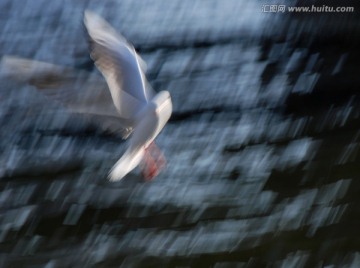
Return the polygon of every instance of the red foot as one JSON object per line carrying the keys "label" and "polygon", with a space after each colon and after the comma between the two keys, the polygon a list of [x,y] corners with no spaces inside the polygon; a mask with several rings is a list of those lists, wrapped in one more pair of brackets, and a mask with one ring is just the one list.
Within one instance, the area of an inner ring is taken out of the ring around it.
{"label": "red foot", "polygon": [[160,170],[165,166],[166,162],[165,158],[161,151],[159,149],[155,144],[153,141],[145,150],[143,166],[142,167],[142,173],[145,179],[145,180],[149,181],[151,180],[158,175]]}

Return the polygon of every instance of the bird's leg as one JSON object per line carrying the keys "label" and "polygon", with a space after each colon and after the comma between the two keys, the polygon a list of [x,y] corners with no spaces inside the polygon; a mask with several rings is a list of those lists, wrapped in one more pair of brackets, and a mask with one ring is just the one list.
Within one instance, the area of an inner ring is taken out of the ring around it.
{"label": "bird's leg", "polygon": [[153,179],[156,176],[158,175],[159,171],[155,160],[151,154],[149,147],[146,147],[144,153],[144,165],[142,169],[142,173],[146,181]]}
{"label": "bird's leg", "polygon": [[159,169],[162,169],[166,164],[166,160],[164,155],[157,145],[156,146],[155,142],[152,142],[148,147],[149,150],[151,155],[152,155],[153,159],[155,159],[157,165]]}
{"label": "bird's leg", "polygon": [[159,174],[159,172],[157,168],[156,164],[152,157],[150,156],[151,157],[147,158],[148,164],[147,162],[147,167],[144,171],[143,173],[145,180],[151,180]]}
{"label": "bird's leg", "polygon": [[165,166],[166,162],[165,158],[163,154],[153,141],[146,149],[145,147],[144,156],[144,165],[142,169],[142,173],[143,175],[146,180],[150,180],[152,179],[159,174],[159,171]]}

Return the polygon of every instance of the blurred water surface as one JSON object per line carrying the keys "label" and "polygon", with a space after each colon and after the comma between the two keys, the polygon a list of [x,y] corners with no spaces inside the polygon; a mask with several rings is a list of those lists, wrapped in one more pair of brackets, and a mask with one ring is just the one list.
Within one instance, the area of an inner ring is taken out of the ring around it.
{"label": "blurred water surface", "polygon": [[[262,2],[226,0],[222,1],[156,1],[36,1],[4,0],[0,4],[0,54],[2,58],[0,74],[0,228],[0,267],[288,267],[359,266],[358,212],[359,198],[359,75],[359,14],[289,14],[261,13]],[[149,81],[157,91],[165,89],[171,91],[174,107],[173,116],[157,140],[167,157],[167,167],[152,183],[144,183],[137,169],[121,182],[111,183],[106,181],[107,172],[123,152],[125,143],[115,133],[77,115],[71,114],[59,104],[49,100],[35,88],[74,88],[74,95],[106,88],[106,84],[89,57],[88,46],[82,23],[84,9],[89,9],[103,16],[133,43],[147,63]],[[10,55],[48,63],[35,63],[25,70],[5,64]],[[283,1],[275,4],[297,4]]]}

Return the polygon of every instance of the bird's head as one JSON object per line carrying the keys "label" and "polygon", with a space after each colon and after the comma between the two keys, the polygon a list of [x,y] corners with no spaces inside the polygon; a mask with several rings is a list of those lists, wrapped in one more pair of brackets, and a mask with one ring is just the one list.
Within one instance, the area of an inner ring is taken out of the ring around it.
{"label": "bird's head", "polygon": [[160,113],[164,108],[169,109],[169,106],[171,110],[171,97],[169,92],[167,91],[162,91],[155,95],[151,101],[151,102],[155,104],[156,108],[156,113]]}

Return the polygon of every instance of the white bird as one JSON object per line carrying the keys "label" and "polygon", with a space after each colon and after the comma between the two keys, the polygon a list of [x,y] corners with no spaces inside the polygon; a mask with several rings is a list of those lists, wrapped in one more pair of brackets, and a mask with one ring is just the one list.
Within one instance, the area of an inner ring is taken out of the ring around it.
{"label": "white bird", "polygon": [[104,76],[110,90],[111,96],[119,116],[122,120],[122,127],[127,130],[125,137],[132,133],[128,148],[122,157],[118,160],[109,173],[109,179],[112,181],[120,180],[141,163],[144,160],[144,176],[149,179],[157,175],[159,167],[163,165],[164,160],[162,155],[153,142],[154,140],[170,118],[172,111],[172,104],[170,95],[168,91],[161,91],[155,95],[146,80],[144,72],[145,64],[136,52],[133,46],[127,42],[125,38],[115,31],[107,22],[97,15],[89,11],[85,11],[84,20],[85,25],[91,40],[92,47],[91,56],[97,67]]}
{"label": "white bird", "polygon": [[73,113],[80,114],[100,125],[107,130],[120,133],[125,140],[132,134],[129,140],[129,147],[113,167],[108,176],[111,181],[120,180],[142,162],[143,173],[146,179],[150,179],[157,175],[165,160],[162,154],[153,141],[168,121],[172,112],[172,104],[170,95],[168,91],[162,91],[156,94],[151,88],[145,77],[145,64],[132,46],[103,19],[90,11],[86,11],[84,15],[84,23],[89,34],[92,47],[91,56],[95,63],[107,82],[110,92],[106,89],[96,75],[90,75],[83,71],[77,71],[52,64],[9,56],[3,57],[0,65],[1,73],[18,81],[32,85],[46,96],[60,103]]}

